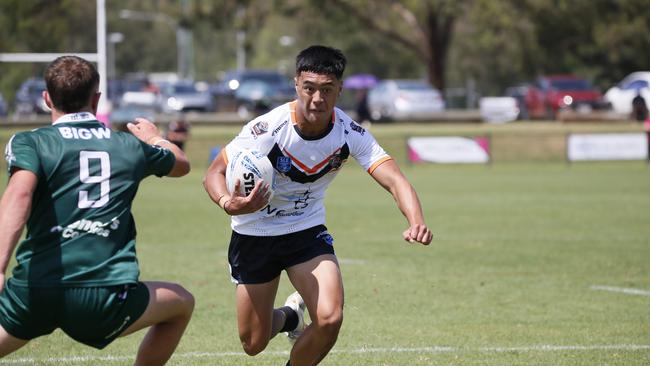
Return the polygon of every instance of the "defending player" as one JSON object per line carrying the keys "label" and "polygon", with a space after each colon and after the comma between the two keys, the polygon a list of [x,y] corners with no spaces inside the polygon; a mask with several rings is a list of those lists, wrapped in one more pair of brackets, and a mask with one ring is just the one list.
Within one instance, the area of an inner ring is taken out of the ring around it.
{"label": "defending player", "polygon": [[[101,350],[116,338],[150,326],[141,344],[135,361],[136,365],[163,365],[172,355],[191,317],[194,305],[194,297],[180,285],[161,282],[138,282],[139,270],[135,250],[135,226],[131,212],[131,205],[141,180],[150,175],[179,177],[189,173],[190,167],[187,158],[179,148],[160,137],[156,126],[143,118],[127,126],[132,134],[112,131],[97,121],[95,115],[99,98],[99,75],[91,63],[76,56],[64,56],[53,61],[45,71],[46,91],[42,94],[51,111],[53,125],[14,135],[6,146],[6,156],[10,178],[0,203],[0,358],[18,349],[31,340],[60,328],[73,339]],[[27,236],[18,246],[13,277],[4,282],[7,265],[26,223]]]}
{"label": "defending player", "polygon": [[[280,332],[286,332],[295,342],[287,365],[300,366],[318,364],[334,345],[342,323],[344,298],[342,279],[333,246],[333,239],[325,226],[325,208],[323,204],[326,189],[345,162],[352,156],[382,186],[392,194],[410,226],[402,233],[405,241],[429,244],[433,236],[426,225],[417,195],[396,164],[377,143],[372,135],[334,105],[342,89],[342,77],[347,60],[339,50],[323,46],[311,46],[297,55],[295,85],[297,99],[251,121],[211,164],[205,176],[204,185],[212,200],[232,216],[232,236],[228,254],[232,277],[236,284],[237,313],[240,339],[246,354],[254,355],[264,350],[270,339]],[[225,174],[228,159],[237,149],[245,147],[258,150],[267,155],[277,172],[274,198],[268,203],[268,183],[259,182],[249,196],[230,195],[226,189]],[[274,302],[282,269],[286,271],[297,292],[289,297],[284,308],[273,309]],[[312,323],[304,329],[302,313],[306,304]]]}

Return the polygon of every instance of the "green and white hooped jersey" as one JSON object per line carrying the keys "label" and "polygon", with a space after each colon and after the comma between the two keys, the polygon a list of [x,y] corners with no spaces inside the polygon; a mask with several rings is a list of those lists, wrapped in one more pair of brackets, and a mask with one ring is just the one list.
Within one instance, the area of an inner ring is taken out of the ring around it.
{"label": "green and white hooped jersey", "polygon": [[37,175],[38,180],[27,225],[26,238],[19,245],[16,252],[17,265],[13,271],[14,284],[29,286],[102,286],[137,282],[139,273],[135,250],[136,227],[131,212],[131,205],[141,180],[150,175],[162,176],[169,173],[175,162],[175,156],[168,150],[142,142],[129,133],[113,131],[100,123],[92,114],[83,112],[63,116],[49,126],[15,134],[7,143],[5,156],[10,174],[16,169],[29,170]]}

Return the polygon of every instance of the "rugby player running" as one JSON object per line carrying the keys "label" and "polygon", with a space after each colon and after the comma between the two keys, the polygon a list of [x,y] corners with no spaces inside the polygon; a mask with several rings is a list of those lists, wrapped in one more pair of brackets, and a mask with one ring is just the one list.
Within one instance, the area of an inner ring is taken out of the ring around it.
{"label": "rugby player running", "polygon": [[[248,123],[211,164],[204,178],[204,186],[212,200],[231,217],[232,234],[228,254],[231,276],[236,285],[237,319],[241,344],[248,355],[256,355],[265,349],[272,337],[285,331],[294,342],[287,365],[297,366],[316,365],[325,357],[335,343],[343,320],[344,294],[342,279],[333,244],[334,240],[325,226],[325,190],[351,155],[382,187],[391,193],[409,225],[402,233],[403,239],[410,243],[430,244],[433,235],[425,223],[421,206],[416,193],[395,162],[381,147],[370,133],[335,106],[342,89],[342,81],[346,60],[341,51],[330,47],[315,45],[302,50],[297,56],[294,82],[298,100],[280,106]],[[255,149],[268,156],[276,171],[273,197],[269,202],[269,182],[260,181],[248,196],[228,193],[224,176],[230,158],[241,148]],[[274,309],[274,303],[283,269],[297,292],[288,297],[285,306]],[[303,315],[305,304],[312,322],[305,327]]]}

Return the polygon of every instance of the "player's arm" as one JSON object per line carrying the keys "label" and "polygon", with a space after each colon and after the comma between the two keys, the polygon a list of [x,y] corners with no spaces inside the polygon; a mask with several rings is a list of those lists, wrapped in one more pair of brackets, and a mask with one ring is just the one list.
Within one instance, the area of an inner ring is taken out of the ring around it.
{"label": "player's arm", "polygon": [[13,172],[10,178],[6,189],[0,200],[0,292],[2,291],[5,280],[5,273],[9,262],[15,247],[19,240],[23,229],[31,210],[32,196],[37,184],[37,177],[32,171],[20,169]]}
{"label": "player's arm", "polygon": [[229,215],[238,215],[252,213],[264,208],[268,202],[268,187],[263,185],[262,181],[258,181],[254,188],[248,196],[243,196],[238,193],[241,183],[239,180],[235,183],[234,194],[230,194],[227,189],[225,174],[226,174],[227,162],[225,149],[222,149],[219,154],[212,162],[206,172],[203,182],[204,187],[211,199]]}
{"label": "player's arm", "polygon": [[394,160],[390,159],[380,164],[377,168],[372,171],[371,176],[384,188],[392,194],[400,210],[406,218],[410,227],[403,232],[403,239],[410,242],[418,242],[422,244],[427,245],[432,241],[432,234],[425,222],[420,202],[416,192],[398,167]]}
{"label": "player's arm", "polygon": [[136,118],[134,123],[128,123],[127,127],[132,134],[145,143],[152,145],[157,145],[169,150],[173,153],[176,159],[173,167],[167,176],[172,177],[179,177],[188,174],[190,170],[190,164],[185,154],[178,146],[163,138],[161,136],[156,126],[151,122],[143,118]]}

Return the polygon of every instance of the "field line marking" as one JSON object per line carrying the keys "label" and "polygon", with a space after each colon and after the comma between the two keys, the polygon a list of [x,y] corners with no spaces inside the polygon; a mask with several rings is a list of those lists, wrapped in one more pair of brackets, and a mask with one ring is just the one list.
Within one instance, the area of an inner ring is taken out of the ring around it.
{"label": "field line marking", "polygon": [[527,346],[517,347],[482,347],[478,350],[485,352],[525,352],[548,351],[552,352],[557,351],[587,351],[614,350],[629,351],[646,350],[650,350],[650,345],[618,344],[620,345],[600,345],[584,346],[576,345],[572,346],[550,345]]}
{"label": "field line marking", "polygon": [[[345,354],[388,353],[435,353],[468,352],[498,353],[509,352],[550,352],[573,351],[608,351],[612,350],[623,351],[629,351],[650,350],[650,345],[624,344],[613,344],[611,345],[543,345],[500,347],[464,347],[442,346],[418,347],[364,347],[353,349],[333,349],[330,353]],[[109,362],[120,362],[134,360],[134,356],[118,355],[108,355],[106,356],[84,356],[37,358],[21,358],[0,360],[0,364],[33,364],[37,362],[41,363],[62,364],[71,364],[104,361]],[[245,352],[189,352],[172,355],[172,359],[178,359],[238,357],[246,357]],[[268,351],[263,354],[275,356],[288,356],[290,351]]]}
{"label": "field line marking", "polygon": [[630,295],[650,296],[650,291],[643,290],[631,288],[615,287],[611,286],[593,285],[589,289],[596,290],[615,292],[622,293]]}

